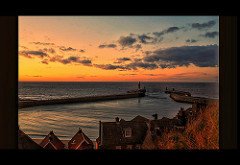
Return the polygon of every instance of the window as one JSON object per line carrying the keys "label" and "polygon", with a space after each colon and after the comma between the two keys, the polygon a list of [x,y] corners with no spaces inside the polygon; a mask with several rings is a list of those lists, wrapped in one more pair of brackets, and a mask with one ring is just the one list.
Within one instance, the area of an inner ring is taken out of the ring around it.
{"label": "window", "polygon": [[138,143],[135,147],[135,149],[141,149],[141,145],[139,144]]}
{"label": "window", "polygon": [[121,149],[121,146],[116,146],[116,149]]}
{"label": "window", "polygon": [[130,128],[126,128],[124,132],[125,132],[125,137],[131,137],[132,135],[132,129]]}
{"label": "window", "polygon": [[132,145],[127,145],[126,149],[132,149]]}

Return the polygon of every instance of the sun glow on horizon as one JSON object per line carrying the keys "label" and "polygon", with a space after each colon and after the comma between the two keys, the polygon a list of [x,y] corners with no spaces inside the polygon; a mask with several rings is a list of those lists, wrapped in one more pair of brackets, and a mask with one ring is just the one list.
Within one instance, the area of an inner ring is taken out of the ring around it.
{"label": "sun glow on horizon", "polygon": [[[215,55],[216,49],[215,44],[218,48],[218,17],[148,17],[117,17],[91,17],[87,16],[69,17],[33,17],[21,16],[19,19],[19,81],[46,82],[126,82],[144,81],[149,82],[218,82],[219,67],[218,66],[218,56]],[[214,20],[216,24],[209,23]],[[142,24],[142,29],[138,26]]]}

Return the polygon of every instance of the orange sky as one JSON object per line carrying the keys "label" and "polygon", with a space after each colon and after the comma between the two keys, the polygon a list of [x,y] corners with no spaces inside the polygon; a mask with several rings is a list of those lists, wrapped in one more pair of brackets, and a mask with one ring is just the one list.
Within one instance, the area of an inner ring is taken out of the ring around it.
{"label": "orange sky", "polygon": [[[201,59],[198,67],[194,63],[198,64],[198,60],[189,61],[189,65],[178,65],[178,58],[170,62],[175,67],[165,68],[159,67],[162,63],[156,60],[150,63],[159,66],[151,69],[138,66],[135,68],[131,66],[136,65],[135,59],[140,59],[145,64],[151,64],[143,59],[148,56],[146,51],[152,51],[170,49],[173,47],[196,46],[202,46],[214,44],[218,44],[218,39],[206,34],[210,31],[213,36],[212,30],[218,30],[218,27],[212,27],[211,22],[205,25],[212,29],[203,31],[201,27],[205,26],[204,22],[208,22],[214,19],[218,21],[218,18],[206,17],[194,18],[196,17],[179,18],[176,22],[176,18],[154,17],[149,19],[145,18],[117,17],[55,17],[29,17],[21,16],[19,19],[19,81],[144,81],[199,82],[214,82],[218,81],[219,67],[206,64]],[[146,34],[154,38],[154,31],[159,31],[164,33],[163,38],[159,41],[152,44],[140,43],[140,37],[135,40],[130,38],[138,37],[141,34]],[[194,29],[186,30],[189,23],[193,23],[200,20],[202,24],[199,29]],[[116,46],[114,47],[99,48],[100,45],[109,45],[111,44]],[[117,63],[120,58],[130,58],[128,60]],[[196,42],[187,42],[187,39],[195,38]],[[181,27],[174,31],[168,27]],[[125,36],[127,40],[121,40],[121,36]],[[140,49],[135,48],[137,44],[141,45]],[[156,54],[163,60],[162,54]],[[138,27],[141,22],[144,27]],[[128,69],[120,69],[125,66]],[[169,60],[162,62],[169,63]],[[112,66],[106,69],[107,65]],[[182,27],[185,26],[185,31]]]}

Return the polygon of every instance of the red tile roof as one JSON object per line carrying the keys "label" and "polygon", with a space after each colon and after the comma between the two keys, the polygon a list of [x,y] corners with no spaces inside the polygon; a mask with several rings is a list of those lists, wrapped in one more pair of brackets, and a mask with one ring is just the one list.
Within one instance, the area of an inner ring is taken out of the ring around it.
{"label": "red tile roof", "polygon": [[43,148],[53,149],[57,150],[64,149],[64,145],[65,146],[63,142],[52,132],[54,131],[51,131],[42,141],[40,144]]}
{"label": "red tile roof", "polygon": [[18,132],[18,149],[42,149],[42,147],[32,140],[29,136],[19,129]]}
{"label": "red tile roof", "polygon": [[68,143],[68,149],[82,150],[83,149],[93,149],[93,142],[83,133],[81,129],[79,129],[79,130]]}

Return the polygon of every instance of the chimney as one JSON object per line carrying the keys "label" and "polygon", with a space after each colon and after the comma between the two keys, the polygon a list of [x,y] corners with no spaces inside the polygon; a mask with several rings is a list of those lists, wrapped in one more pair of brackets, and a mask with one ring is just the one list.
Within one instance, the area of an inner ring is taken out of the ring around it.
{"label": "chimney", "polygon": [[117,123],[119,122],[119,118],[117,116],[115,119]]}
{"label": "chimney", "polygon": [[158,114],[155,114],[151,115],[155,118],[153,119],[156,120],[158,119]]}
{"label": "chimney", "polygon": [[79,126],[79,131],[77,132],[82,133],[82,130]]}

